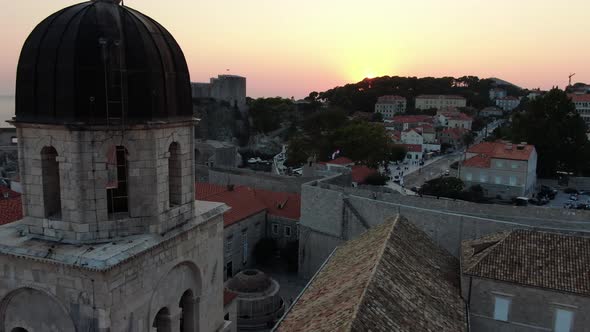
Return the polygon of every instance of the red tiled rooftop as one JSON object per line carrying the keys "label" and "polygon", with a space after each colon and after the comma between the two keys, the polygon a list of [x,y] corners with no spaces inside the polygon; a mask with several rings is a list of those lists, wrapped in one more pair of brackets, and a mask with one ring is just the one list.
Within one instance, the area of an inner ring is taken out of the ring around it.
{"label": "red tiled rooftop", "polygon": [[393,117],[393,121],[396,123],[418,123],[423,122],[427,123],[432,122],[432,118],[431,116],[423,115],[408,115],[404,116],[397,116]]}
{"label": "red tiled rooftop", "polygon": [[442,114],[450,120],[456,120],[469,121],[473,121],[473,118],[464,113],[458,112],[443,112]]}
{"label": "red tiled rooftop", "polygon": [[[250,188],[242,186],[236,186],[231,190],[226,186],[222,186],[205,183],[196,183],[196,199],[213,202],[219,202],[227,204],[231,209],[224,213],[224,227],[230,226],[240,221],[263,211],[266,210],[266,206],[259,201],[254,195],[254,191]],[[218,192],[214,194],[206,196],[200,196],[198,195],[203,192]],[[208,187],[204,189],[198,189],[202,186]]]}
{"label": "red tiled rooftop", "polygon": [[320,164],[324,164],[341,165],[349,165],[354,163],[351,159],[344,157],[339,157],[335,159],[325,162],[320,162]]}
{"label": "red tiled rooftop", "polygon": [[502,159],[519,160],[527,161],[530,157],[535,148],[533,145],[524,145],[524,149],[519,149],[517,144],[512,144],[504,142],[484,142],[473,146],[468,149],[467,153],[472,153],[485,155],[492,158]]}
{"label": "red tiled rooftop", "polygon": [[422,145],[414,144],[402,144],[400,145],[406,148],[408,152],[422,152]]}
{"label": "red tiled rooftop", "polygon": [[299,222],[301,211],[301,195],[296,193],[276,192],[258,189],[253,189],[255,197],[265,205],[268,210],[269,215],[295,220]]}
{"label": "red tiled rooftop", "polygon": [[352,180],[358,184],[364,184],[366,180],[367,177],[378,172],[376,170],[363,165],[356,165],[352,167]]}
{"label": "red tiled rooftop", "polygon": [[590,94],[568,94],[568,95],[574,103],[579,102],[590,102]]}
{"label": "red tiled rooftop", "polygon": [[478,155],[466,160],[463,162],[463,166],[467,167],[484,168],[490,168],[491,164],[491,160],[489,157],[482,155]]}
{"label": "red tiled rooftop", "polygon": [[295,193],[276,192],[242,186],[235,186],[232,190],[227,186],[205,183],[198,183],[195,185],[196,191],[196,199],[201,200],[215,202],[221,202],[226,204],[232,209],[224,213],[224,226],[227,227],[267,209],[269,215],[291,219],[298,221],[300,218],[301,196]]}
{"label": "red tiled rooftop", "polygon": [[[11,223],[19,220],[23,218],[22,207],[22,198],[20,194],[0,185],[0,225]],[[8,198],[5,198],[5,195],[8,195]]]}
{"label": "red tiled rooftop", "polygon": [[464,100],[465,98],[461,96],[455,95],[420,95],[415,98],[417,99],[457,99]]}
{"label": "red tiled rooftop", "polygon": [[442,134],[451,138],[455,139],[459,139],[465,134],[469,132],[467,129],[463,128],[447,128],[442,131]]}

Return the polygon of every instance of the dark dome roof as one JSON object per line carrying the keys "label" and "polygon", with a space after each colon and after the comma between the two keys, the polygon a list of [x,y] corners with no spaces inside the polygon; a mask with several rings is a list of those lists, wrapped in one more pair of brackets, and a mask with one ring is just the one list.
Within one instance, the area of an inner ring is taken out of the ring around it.
{"label": "dark dome roof", "polygon": [[48,17],[35,28],[26,41],[20,56],[17,73],[16,98],[16,122],[55,124],[73,123],[102,124],[110,123],[138,124],[150,121],[173,121],[192,117],[192,107],[189,71],[182,50],[169,32],[154,20],[130,8],[118,5],[116,0],[98,0],[78,4],[64,9]]}
{"label": "dark dome roof", "polygon": [[264,273],[258,270],[244,270],[236,275],[231,279],[227,282],[227,288],[234,292],[243,293],[253,293],[264,292],[271,286],[272,282],[270,278]]}

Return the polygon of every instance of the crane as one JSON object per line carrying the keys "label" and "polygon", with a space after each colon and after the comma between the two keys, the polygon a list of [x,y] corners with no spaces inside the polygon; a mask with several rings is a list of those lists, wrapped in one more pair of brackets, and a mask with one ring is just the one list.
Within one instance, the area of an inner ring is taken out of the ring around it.
{"label": "crane", "polygon": [[572,84],[572,77],[576,75],[577,74],[573,73],[569,75],[569,85],[567,86],[571,86]]}

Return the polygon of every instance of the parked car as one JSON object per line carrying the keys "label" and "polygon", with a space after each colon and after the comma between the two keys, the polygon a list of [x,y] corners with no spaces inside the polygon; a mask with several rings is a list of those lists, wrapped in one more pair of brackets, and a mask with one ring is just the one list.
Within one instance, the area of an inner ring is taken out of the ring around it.
{"label": "parked car", "polygon": [[573,201],[578,201],[578,195],[576,194],[574,194],[570,196],[569,199]]}
{"label": "parked car", "polygon": [[450,174],[450,169],[449,171],[448,169],[444,171],[444,176],[449,176]]}
{"label": "parked car", "polygon": [[546,195],[550,200],[555,199],[556,196],[558,192],[557,190],[551,187],[544,185],[542,185],[540,189],[539,194]]}

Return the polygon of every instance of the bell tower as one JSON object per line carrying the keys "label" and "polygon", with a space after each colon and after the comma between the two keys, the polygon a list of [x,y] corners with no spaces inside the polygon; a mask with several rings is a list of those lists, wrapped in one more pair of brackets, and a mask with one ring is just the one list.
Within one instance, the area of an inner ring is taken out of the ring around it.
{"label": "bell tower", "polygon": [[114,0],[93,0],[70,6],[48,17],[33,30],[23,46],[17,71],[16,98],[16,115],[12,122],[17,129],[20,168],[23,191],[23,220],[0,227],[0,298],[0,331],[55,332],[95,331],[169,332],[226,331],[233,324],[223,319],[223,213],[228,209],[224,204],[195,201],[194,156],[194,127],[189,72],[183,52],[171,34],[156,21]]}

